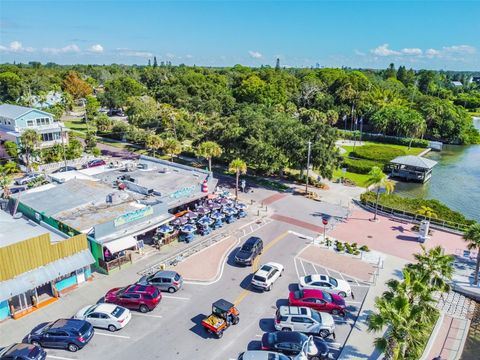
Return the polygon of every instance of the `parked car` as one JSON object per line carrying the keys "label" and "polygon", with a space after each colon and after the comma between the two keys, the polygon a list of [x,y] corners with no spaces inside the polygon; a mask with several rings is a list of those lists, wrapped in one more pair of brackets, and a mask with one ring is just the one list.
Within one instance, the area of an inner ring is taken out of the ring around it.
{"label": "parked car", "polygon": [[238,356],[237,360],[291,360],[291,358],[283,354],[275,352],[267,351],[254,350],[250,350],[242,353]]}
{"label": "parked car", "polygon": [[85,165],[84,163],[83,168],[89,168],[93,167],[102,166],[106,165],[106,162],[102,159],[96,159],[88,161]]}
{"label": "parked car", "polygon": [[346,280],[337,279],[326,275],[316,274],[301,277],[299,280],[299,287],[301,290],[306,289],[313,289],[322,290],[326,291],[330,293],[337,294],[345,298],[352,295],[350,284]]}
{"label": "parked car", "polygon": [[276,330],[291,331],[298,331],[304,333],[317,334],[323,338],[325,338],[334,333],[335,327],[335,323],[333,317],[327,313],[322,313],[307,307],[287,306],[280,306],[276,313],[275,323],[274,325]]}
{"label": "parked car", "polygon": [[17,187],[9,188],[9,190],[11,194],[15,194],[21,192],[22,192],[28,189],[28,187],[26,186],[19,186],[21,187]]}
{"label": "parked car", "polygon": [[52,172],[53,173],[61,173],[70,171],[74,171],[78,169],[77,168],[73,166],[64,166]]}
{"label": "parked car", "polygon": [[270,291],[274,283],[282,274],[284,270],[283,265],[274,262],[270,262],[261,266],[259,270],[253,275],[251,283],[254,287],[262,289],[268,291]]}
{"label": "parked car", "polygon": [[43,174],[34,173],[30,173],[21,178],[16,179],[15,182],[16,185],[27,185],[28,183],[37,179],[44,176]]}
{"label": "parked car", "polygon": [[105,296],[105,302],[120,305],[130,309],[138,310],[143,313],[153,310],[159,303],[162,297],[160,291],[154,286],[133,284],[123,288],[116,288],[109,290]]}
{"label": "parked car", "polygon": [[125,116],[125,115],[122,109],[110,109],[107,113],[108,116]]}
{"label": "parked car", "polygon": [[40,347],[31,344],[19,343],[14,344],[0,349],[0,360],[45,360],[47,355],[45,351]]}
{"label": "parked car", "polygon": [[174,271],[159,271],[152,275],[147,275],[143,276],[139,279],[138,284],[143,285],[151,285],[156,287],[161,291],[168,291],[169,293],[173,293],[181,289],[183,285],[183,279],[181,275]]}
{"label": "parked car", "polygon": [[123,307],[113,304],[102,303],[102,304],[89,305],[78,311],[74,318],[88,321],[90,323],[95,327],[108,329],[110,331],[116,331],[126,326],[131,318],[131,311]]}
{"label": "parked car", "polygon": [[[299,332],[293,331],[279,331],[266,333],[262,337],[262,350],[277,351],[290,356],[294,356],[300,353],[306,342],[309,341],[309,337]],[[310,360],[328,359],[329,349],[325,341],[317,337],[311,337],[317,350],[317,354],[311,354],[309,357]]]}
{"label": "parked car", "polygon": [[255,259],[263,250],[263,240],[258,237],[250,237],[242,246],[237,252],[235,256],[235,263],[242,265],[251,265]]}
{"label": "parked car", "polygon": [[331,294],[321,290],[306,289],[304,290],[291,291],[289,295],[289,304],[295,306],[305,306],[318,311],[327,312],[336,315],[345,316],[346,314],[345,310],[346,306],[344,298],[335,294]]}
{"label": "parked car", "polygon": [[28,343],[38,346],[56,348],[65,348],[72,352],[75,352],[85,346],[90,341],[94,334],[93,326],[87,321],[76,319],[59,319],[46,325],[32,332],[28,336]]}

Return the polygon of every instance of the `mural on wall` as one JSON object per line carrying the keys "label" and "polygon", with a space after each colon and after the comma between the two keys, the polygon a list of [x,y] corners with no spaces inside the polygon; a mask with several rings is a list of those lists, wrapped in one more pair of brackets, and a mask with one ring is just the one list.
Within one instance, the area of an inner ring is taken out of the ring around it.
{"label": "mural on wall", "polygon": [[152,207],[151,206],[147,206],[141,209],[121,215],[114,219],[114,226],[117,227],[124,225],[127,223],[152,215],[153,215],[154,211]]}

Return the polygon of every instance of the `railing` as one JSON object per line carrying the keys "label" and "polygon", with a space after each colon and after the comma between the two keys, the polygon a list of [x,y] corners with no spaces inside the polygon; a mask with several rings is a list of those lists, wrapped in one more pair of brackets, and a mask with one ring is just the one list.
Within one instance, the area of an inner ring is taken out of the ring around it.
{"label": "railing", "polygon": [[[387,215],[393,215],[394,217],[416,223],[420,223],[420,221],[428,219],[425,216],[408,212],[407,211],[386,207],[378,203],[378,212]],[[468,225],[452,222],[446,220],[442,220],[430,219],[430,227],[442,230],[447,230],[452,231],[458,233],[463,233],[468,227]],[[370,201],[366,201],[364,202],[359,202],[357,203],[370,211],[375,211],[375,203]]]}
{"label": "railing", "polygon": [[121,269],[123,264],[132,263],[132,255],[129,253],[124,256],[120,257],[119,257],[108,262],[100,259],[99,262],[100,267],[107,271],[107,273],[116,268]]}

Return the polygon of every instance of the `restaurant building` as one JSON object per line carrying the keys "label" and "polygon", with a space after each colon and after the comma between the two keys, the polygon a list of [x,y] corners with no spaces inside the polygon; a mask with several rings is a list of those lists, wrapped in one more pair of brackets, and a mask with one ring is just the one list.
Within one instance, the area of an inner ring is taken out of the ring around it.
{"label": "restaurant building", "polygon": [[138,161],[125,163],[118,167],[100,167],[60,174],[55,178],[60,184],[50,184],[23,194],[17,197],[18,202],[14,206],[17,210],[34,221],[41,221],[67,234],[83,233],[87,236],[97,270],[108,273],[132,261],[133,251],[143,247],[143,238],[156,231],[159,226],[172,220],[176,212],[186,208],[193,202],[208,196],[208,189],[214,189],[218,181],[207,171],[148,157],[142,156]]}
{"label": "restaurant building", "polygon": [[14,217],[4,211],[0,211],[0,322],[10,317],[16,319],[38,309],[58,299],[61,294],[71,290],[92,277],[90,265],[95,262],[89,250],[86,235],[80,234],[69,236],[42,223],[38,223],[27,219],[18,214]]}

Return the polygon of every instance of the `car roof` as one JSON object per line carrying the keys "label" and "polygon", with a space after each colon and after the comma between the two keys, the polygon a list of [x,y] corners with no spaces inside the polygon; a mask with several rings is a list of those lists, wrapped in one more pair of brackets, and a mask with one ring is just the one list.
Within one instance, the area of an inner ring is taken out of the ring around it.
{"label": "car roof", "polygon": [[292,341],[301,341],[305,340],[306,337],[307,336],[299,332],[293,331],[278,331],[272,334],[276,335],[275,336],[275,342]]}
{"label": "car roof", "polygon": [[109,313],[113,312],[114,309],[118,307],[119,306],[115,304],[105,303],[101,303],[97,305],[96,304],[94,311],[97,312]]}
{"label": "car roof", "polygon": [[303,298],[311,297],[323,299],[323,292],[322,290],[312,289],[304,289],[300,291],[303,292]]}
{"label": "car roof", "polygon": [[288,306],[280,306],[279,311],[281,316],[296,315],[309,315],[311,311],[310,309],[306,307]]}
{"label": "car roof", "polygon": [[177,275],[177,272],[169,270],[162,270],[155,273],[153,277],[172,277],[172,278]]}
{"label": "car roof", "polygon": [[85,321],[78,319],[59,319],[52,323],[52,324],[49,329],[56,329],[60,328],[62,329],[66,328],[78,330],[79,329],[85,324]]}
{"label": "car roof", "polygon": [[231,309],[231,308],[235,305],[231,303],[224,299],[220,299],[213,303],[213,306],[225,312]]}
{"label": "car roof", "polygon": [[0,355],[5,356],[7,355],[12,356],[22,356],[29,355],[31,351],[35,349],[35,345],[24,343],[16,343],[1,349],[0,350]]}
{"label": "car roof", "polygon": [[151,294],[155,292],[157,290],[156,287],[148,285],[144,285],[134,284],[129,286],[128,286],[126,290],[126,293],[138,293]]}
{"label": "car roof", "polygon": [[329,276],[321,274],[313,274],[311,275],[310,275],[312,279],[312,281],[316,281],[320,280],[323,281],[327,281],[329,280]]}
{"label": "car roof", "polygon": [[246,240],[244,244],[250,244],[252,245],[258,242],[258,241],[262,241],[261,238],[257,237],[250,237],[250,238]]}
{"label": "car roof", "polygon": [[278,354],[274,352],[257,350],[251,350],[244,352],[242,355],[242,360],[271,360],[278,359]]}

